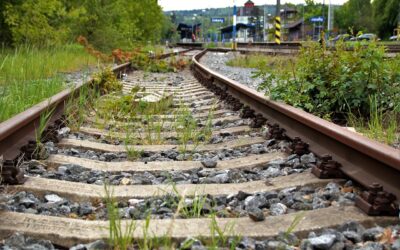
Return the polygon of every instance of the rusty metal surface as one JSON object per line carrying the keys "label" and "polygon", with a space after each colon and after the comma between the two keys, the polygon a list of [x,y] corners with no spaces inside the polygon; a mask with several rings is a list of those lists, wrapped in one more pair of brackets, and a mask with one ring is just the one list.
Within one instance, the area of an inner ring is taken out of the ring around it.
{"label": "rusty metal surface", "polygon": [[[28,143],[29,140],[35,140],[35,130],[39,125],[40,115],[51,107],[56,107],[50,120],[49,124],[50,124],[59,119],[63,113],[65,102],[69,96],[77,90],[78,90],[88,82],[76,85],[74,89],[67,89],[32,107],[1,123],[0,124],[0,155],[3,155],[4,160],[14,160],[20,153],[20,148]],[[113,68],[114,72],[119,75],[130,66],[130,63],[124,63]]]}
{"label": "rusty metal surface", "polygon": [[297,136],[310,145],[310,150],[321,156],[325,154],[331,154],[334,160],[339,162],[342,166],[341,168],[343,172],[354,180],[367,187],[374,183],[379,183],[383,185],[384,190],[392,193],[400,198],[400,151],[357,134],[346,129],[301,110],[288,105],[270,100],[260,93],[207,68],[197,61],[208,51],[204,50],[193,57],[194,71],[205,77],[210,81],[226,90],[230,94],[237,98],[250,107],[267,118],[269,123],[277,123],[284,128],[287,135],[292,138]]}

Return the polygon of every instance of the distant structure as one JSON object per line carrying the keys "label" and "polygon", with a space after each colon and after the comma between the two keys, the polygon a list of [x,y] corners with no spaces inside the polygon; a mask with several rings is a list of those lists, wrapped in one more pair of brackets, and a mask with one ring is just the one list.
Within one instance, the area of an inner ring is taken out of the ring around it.
{"label": "distant structure", "polygon": [[[237,42],[249,42],[262,39],[262,32],[264,20],[264,13],[262,9],[257,6],[250,0],[249,0],[243,5],[245,6],[238,7],[237,12]],[[228,26],[221,28],[221,35],[224,40],[228,40],[232,39],[232,34],[233,26]]]}
{"label": "distant structure", "polygon": [[238,40],[243,42],[248,41],[262,40],[262,30],[264,26],[264,10],[257,6],[250,0],[248,0],[243,7],[239,7],[237,13],[237,22],[245,25],[249,28],[245,29],[241,29],[238,33]]}
{"label": "distant structure", "polygon": [[190,41],[194,42],[198,39],[198,35],[200,32],[201,23],[194,24],[192,25],[181,23],[178,24],[177,30],[180,35],[180,38],[182,42],[190,42]]}
{"label": "distant structure", "polygon": [[[264,8],[260,6],[256,6],[251,0],[249,0],[242,6],[238,7],[237,12],[237,27],[236,38],[237,42],[250,42],[267,41],[268,32],[266,31],[274,28],[272,15],[264,12]],[[296,8],[293,8],[288,6],[284,6],[280,9],[280,13],[282,25],[282,41],[295,41],[304,40],[306,36],[312,35],[312,28],[310,25],[306,25],[303,18]],[[227,42],[232,40],[232,36],[233,26],[228,26],[220,29],[222,39]]]}

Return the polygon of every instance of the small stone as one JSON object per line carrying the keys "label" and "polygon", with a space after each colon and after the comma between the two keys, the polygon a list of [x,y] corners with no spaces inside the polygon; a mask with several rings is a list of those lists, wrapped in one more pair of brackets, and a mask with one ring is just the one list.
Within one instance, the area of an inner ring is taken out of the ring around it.
{"label": "small stone", "polygon": [[392,244],[391,248],[392,246],[392,250],[400,250],[400,239],[399,239],[395,240],[396,241]]}
{"label": "small stone", "polygon": [[247,198],[247,197],[251,195],[251,194],[241,191],[239,191],[237,195],[236,194],[237,199],[241,201]]}
{"label": "small stone", "polygon": [[247,237],[243,237],[245,238],[242,238],[240,242],[237,244],[237,248],[235,249],[254,249],[255,247],[255,240]]}
{"label": "small stone", "polygon": [[267,249],[270,250],[282,250],[280,249],[284,250],[288,249],[288,247],[285,243],[278,241],[276,241],[272,240],[274,241],[268,241],[266,250]]}
{"label": "small stone", "polygon": [[314,248],[319,249],[328,249],[332,246],[336,239],[336,235],[332,234],[325,234],[317,237],[311,238],[308,239],[310,243]]}
{"label": "small stone", "polygon": [[354,231],[345,231],[342,233],[345,237],[345,238],[351,241],[355,244],[361,242],[361,236],[357,233]]}
{"label": "small stone", "polygon": [[121,185],[129,185],[131,181],[130,180],[130,179],[125,177],[121,179],[120,182]]}
{"label": "small stone", "polygon": [[27,208],[28,208],[35,205],[35,201],[27,197],[23,198],[22,201],[21,199],[19,203]]}
{"label": "small stone", "polygon": [[268,167],[268,169],[261,172],[261,175],[265,178],[277,177],[278,176],[281,174],[280,169],[279,167],[275,167],[272,166]]}
{"label": "small stone", "polygon": [[308,153],[310,154],[305,154],[300,157],[300,159],[301,163],[306,164],[312,163],[316,163],[316,159],[313,153]]}
{"label": "small stone", "polygon": [[262,210],[258,208],[254,208],[249,211],[248,212],[249,217],[254,221],[263,221],[265,220],[265,216]]}
{"label": "small stone", "polygon": [[182,242],[180,244],[180,248],[178,249],[185,249],[183,250],[190,249],[203,249],[203,245],[202,245],[201,241],[198,240],[194,238],[189,237],[191,238],[187,238]]}
{"label": "small stone", "polygon": [[143,202],[145,200],[139,199],[129,199],[128,202],[130,206],[134,206],[138,204]]}
{"label": "small stone", "polygon": [[377,242],[368,242],[364,244],[361,249],[364,250],[384,250],[384,246],[381,243]]}
{"label": "small stone", "polygon": [[62,128],[57,131],[58,135],[63,136],[63,137],[70,133],[70,131],[71,131],[69,127],[64,127]]}
{"label": "small stone", "polygon": [[262,193],[259,193],[252,196],[248,196],[245,200],[244,202],[246,210],[249,211],[250,211],[256,208],[261,208],[259,209],[266,207],[267,200],[265,198]]}
{"label": "small stone", "polygon": [[362,235],[362,239],[365,241],[372,241],[379,240],[379,239],[384,231],[385,230],[381,227],[373,227],[375,228],[370,228],[364,231]]}
{"label": "small stone", "polygon": [[66,166],[59,166],[57,172],[57,173],[61,175],[65,175],[68,169]]}
{"label": "small stone", "polygon": [[275,203],[270,206],[270,211],[271,215],[275,216],[278,215],[282,215],[286,213],[287,211],[287,206],[281,203]]}
{"label": "small stone", "polygon": [[255,244],[255,250],[267,250],[267,243],[269,242],[265,241],[257,241]]}
{"label": "small stone", "polygon": [[53,203],[55,203],[63,201],[63,198],[62,198],[55,194],[48,194],[50,195],[45,195],[45,197],[44,197],[46,202]]}
{"label": "small stone", "polygon": [[353,186],[353,182],[350,180],[348,180],[344,185],[344,187],[352,187]]}
{"label": "small stone", "polygon": [[208,178],[209,182],[212,183],[227,183],[229,180],[229,175],[226,173],[223,173],[219,174],[213,177]]}
{"label": "small stone", "polygon": [[62,205],[59,209],[60,213],[65,214],[70,214],[71,212],[71,211],[70,207],[66,206],[67,205]]}
{"label": "small stone", "polygon": [[93,212],[93,208],[90,203],[84,203],[80,205],[79,210],[79,215],[82,216],[90,214]]}
{"label": "small stone", "polygon": [[105,250],[110,249],[107,243],[102,240],[97,240],[97,241],[90,243],[89,243],[85,245],[86,249],[87,250]]}
{"label": "small stone", "polygon": [[206,159],[202,161],[201,160],[201,164],[206,168],[215,168],[217,165],[217,161],[213,159]]}

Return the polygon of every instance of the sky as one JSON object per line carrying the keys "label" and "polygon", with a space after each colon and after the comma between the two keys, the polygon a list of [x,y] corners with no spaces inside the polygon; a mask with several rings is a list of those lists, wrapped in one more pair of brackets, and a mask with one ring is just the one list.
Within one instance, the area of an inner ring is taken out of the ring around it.
{"label": "sky", "polygon": [[[183,10],[200,9],[211,8],[228,7],[233,5],[233,0],[158,0],[159,4],[162,6],[164,11],[177,10]],[[256,5],[271,4],[276,4],[276,0],[252,0]],[[298,4],[304,3],[304,0],[281,0],[281,5],[288,2]],[[331,4],[342,4],[348,0],[331,0]],[[243,6],[247,0],[236,0],[238,6]],[[324,0],[319,0],[315,0],[315,2],[323,2]],[[325,4],[329,4],[329,0],[325,0]]]}

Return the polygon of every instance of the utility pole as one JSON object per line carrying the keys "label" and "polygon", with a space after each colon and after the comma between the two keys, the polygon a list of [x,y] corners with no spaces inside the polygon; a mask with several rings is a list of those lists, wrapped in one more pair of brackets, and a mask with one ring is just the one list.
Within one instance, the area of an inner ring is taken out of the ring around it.
{"label": "utility pole", "polygon": [[263,12],[263,40],[265,43],[266,39],[266,5],[264,5]]}
{"label": "utility pole", "polygon": [[327,30],[328,28],[327,33],[328,37],[329,37],[332,30],[332,13],[331,4],[331,0],[329,0],[328,15],[328,25]]}
{"label": "utility pole", "polygon": [[232,49],[235,50],[236,50],[237,46],[236,41],[236,20],[237,16],[236,18],[237,13],[235,12],[237,12],[236,5],[236,0],[234,0],[233,13],[233,24],[232,41]]}
{"label": "utility pole", "polygon": [[275,42],[278,44],[282,43],[281,42],[281,27],[280,10],[280,0],[277,0],[276,8],[275,23]]}

